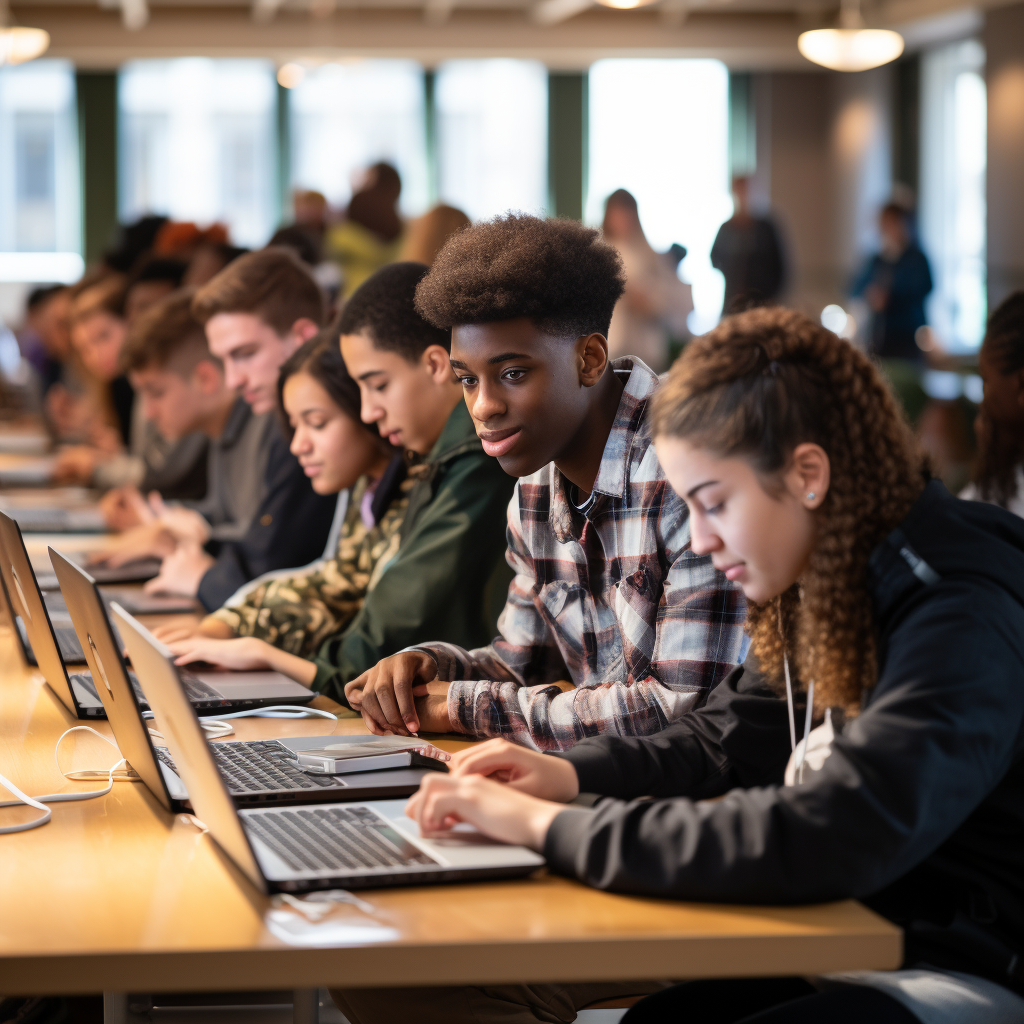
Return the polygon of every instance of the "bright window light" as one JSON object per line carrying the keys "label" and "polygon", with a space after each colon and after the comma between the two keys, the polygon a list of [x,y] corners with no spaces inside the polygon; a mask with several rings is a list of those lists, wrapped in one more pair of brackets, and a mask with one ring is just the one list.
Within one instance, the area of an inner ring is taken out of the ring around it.
{"label": "bright window light", "polygon": [[[46,60],[18,66],[0,68],[0,254],[0,272],[7,281],[37,281],[40,262],[55,253],[77,254],[80,246],[80,212],[74,71],[67,62]],[[54,281],[63,279],[56,275],[45,278]]]}
{"label": "bright window light", "polygon": [[688,322],[695,335],[712,328],[719,318],[724,292],[724,278],[710,265],[710,251],[720,224],[732,214],[728,175],[728,71],[716,60],[660,59],[608,59],[593,64],[589,78],[590,114],[589,177],[586,220],[593,225],[602,223],[605,198],[617,188],[627,188],[637,199],[641,222],[651,246],[662,252],[675,242],[689,250],[679,269],[681,277],[692,284],[695,309]]}
{"label": "bright window light", "polygon": [[437,72],[436,93],[440,200],[463,210],[473,221],[495,216],[511,209],[544,216],[547,202],[547,71],[540,62],[496,59],[475,61],[454,61],[443,65]]}
{"label": "bright window light", "polygon": [[941,346],[953,351],[975,349],[983,338],[987,314],[985,252],[986,199],[985,195],[987,94],[983,76],[984,48],[974,40],[943,47],[924,55],[922,62],[922,139],[920,221],[922,245],[931,262],[935,288],[928,302],[929,322]]}
{"label": "bright window light", "polygon": [[119,87],[120,125],[120,216],[127,221],[152,212],[204,226],[217,221],[227,223],[233,243],[246,246],[264,246],[277,224],[275,133],[276,90],[274,65],[264,61],[187,58],[164,61],[142,61],[129,64],[121,71]]}
{"label": "bright window light", "polygon": [[396,167],[402,178],[401,210],[407,215],[422,213],[427,204],[427,179],[423,71],[417,63],[395,60],[370,60],[344,63],[328,63],[309,71],[288,94],[291,114],[291,182],[293,187],[321,191],[334,206],[345,206],[351,195],[353,178],[361,169],[384,160]]}

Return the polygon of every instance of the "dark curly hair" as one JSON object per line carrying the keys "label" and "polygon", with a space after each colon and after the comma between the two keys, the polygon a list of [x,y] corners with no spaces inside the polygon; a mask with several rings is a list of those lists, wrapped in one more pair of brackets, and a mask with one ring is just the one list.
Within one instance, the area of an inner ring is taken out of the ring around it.
{"label": "dark curly hair", "polygon": [[575,338],[594,333],[607,334],[614,306],[626,286],[621,261],[614,248],[600,240],[598,232],[569,219],[545,219],[512,213],[468,228],[453,236],[439,253],[431,269],[417,289],[416,304],[422,315],[439,327],[487,323],[526,317],[540,330],[553,336]]}
{"label": "dark curly hair", "polygon": [[683,439],[723,457],[747,458],[770,492],[780,487],[780,478],[796,446],[807,441],[821,445],[831,461],[831,484],[817,512],[817,539],[808,567],[797,584],[769,603],[749,605],[747,630],[767,678],[782,688],[784,650],[804,683],[814,679],[816,707],[840,706],[852,713],[858,712],[863,692],[877,682],[877,655],[866,565],[873,550],[905,518],[927,482],[927,461],[890,390],[875,366],[858,350],[800,313],[779,308],[760,308],[728,317],[709,334],[692,341],[653,400],[654,434]]}
{"label": "dark curly hair", "polygon": [[395,352],[414,363],[430,345],[440,345],[449,352],[451,347],[450,329],[438,327],[421,317],[414,302],[418,286],[429,270],[425,264],[414,262],[400,262],[385,266],[370,277],[355,291],[342,310],[339,325],[341,335],[367,334],[378,349]]}
{"label": "dark curly hair", "polygon": [[[1006,507],[1017,494],[1017,469],[1024,461],[1024,440],[1013,426],[996,422],[990,417],[983,402],[979,420],[979,452],[974,477],[981,498]],[[998,373],[1003,375],[1018,374],[1024,369],[1024,290],[1018,290],[1009,296],[990,316],[982,349],[991,357]]]}

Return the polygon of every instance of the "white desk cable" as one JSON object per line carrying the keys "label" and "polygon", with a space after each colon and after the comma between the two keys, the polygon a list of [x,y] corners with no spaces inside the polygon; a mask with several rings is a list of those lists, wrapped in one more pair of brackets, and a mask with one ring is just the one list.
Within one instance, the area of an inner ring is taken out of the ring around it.
{"label": "white desk cable", "polygon": [[[314,708],[289,705],[256,708],[220,715],[204,716],[200,718],[200,724],[209,739],[223,738],[234,733],[233,728],[227,720],[247,717],[260,717],[284,719],[300,719],[310,717],[318,717],[337,721],[337,716],[329,712]],[[157,730],[150,728],[149,732],[152,737],[163,741],[163,735]],[[147,711],[142,713],[144,719],[154,719],[153,711]]]}
{"label": "white desk cable", "polygon": [[64,738],[72,732],[81,731],[89,732],[103,740],[120,752],[115,743],[89,726],[76,726],[67,730],[59,737],[54,750],[55,763],[62,776],[70,780],[79,781],[106,777],[108,783],[105,788],[93,791],[50,794],[34,797],[28,796],[4,776],[0,774],[0,784],[19,799],[0,802],[0,808],[24,805],[30,806],[43,812],[40,816],[26,823],[0,827],[0,834],[8,834],[25,831],[41,826],[51,819],[51,811],[47,804],[85,800],[104,796],[110,793],[115,781],[139,782],[139,778],[127,765],[126,759],[122,758],[108,769],[65,772],[60,766],[58,755],[60,745]]}

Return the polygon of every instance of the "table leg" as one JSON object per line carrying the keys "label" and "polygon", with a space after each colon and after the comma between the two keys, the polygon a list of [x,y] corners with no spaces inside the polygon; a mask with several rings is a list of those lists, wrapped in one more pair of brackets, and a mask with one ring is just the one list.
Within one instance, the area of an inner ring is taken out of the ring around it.
{"label": "table leg", "polygon": [[[318,1024],[319,1016],[319,993],[317,989],[302,989],[293,991],[293,1024]],[[104,1024],[115,1024],[115,1022],[104,1021]]]}
{"label": "table leg", "polygon": [[121,993],[103,992],[103,1024],[127,1024],[128,1018],[128,998],[127,993]]}

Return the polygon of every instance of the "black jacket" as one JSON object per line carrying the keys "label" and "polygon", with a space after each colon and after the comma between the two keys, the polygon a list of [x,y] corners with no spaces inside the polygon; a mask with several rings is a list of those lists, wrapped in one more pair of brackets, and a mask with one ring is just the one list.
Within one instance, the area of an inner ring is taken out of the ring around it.
{"label": "black jacket", "polygon": [[957,500],[933,480],[903,523],[872,555],[869,572],[879,647],[879,679],[858,716],[847,723],[822,768],[794,787],[781,786],[790,748],[786,702],[768,688],[751,658],[712,691],[705,707],[649,738],[594,737],[562,755],[575,765],[582,790],[617,798],[562,811],[548,832],[545,853],[553,867],[601,888],[703,901],[788,904],[858,897],[906,930],[906,964],[929,963],[984,975],[1024,991],[1024,608],[1024,521],[995,506]]}
{"label": "black jacket", "polygon": [[198,591],[198,599],[208,612],[219,608],[245,583],[271,570],[303,566],[323,555],[337,504],[336,495],[322,496],[315,492],[298,461],[289,451],[289,442],[276,426],[272,431],[266,466],[266,486],[263,499],[246,533],[239,540],[216,543],[209,546],[217,562],[203,575]]}

